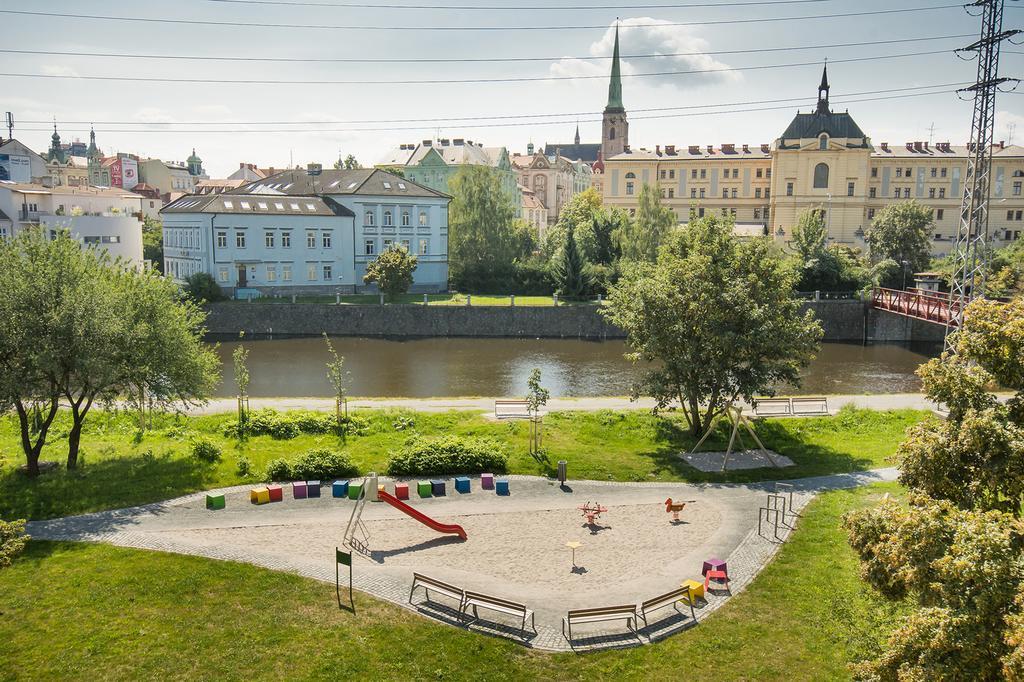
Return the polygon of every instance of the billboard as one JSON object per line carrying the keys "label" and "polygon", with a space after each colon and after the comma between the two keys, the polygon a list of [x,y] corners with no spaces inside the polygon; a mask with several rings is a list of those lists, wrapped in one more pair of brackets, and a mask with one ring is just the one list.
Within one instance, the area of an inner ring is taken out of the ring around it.
{"label": "billboard", "polygon": [[110,165],[110,178],[111,186],[116,187],[122,187],[122,159],[118,158],[113,161]]}
{"label": "billboard", "polygon": [[31,182],[31,162],[28,156],[0,154],[0,180],[10,180],[16,182],[28,183]]}
{"label": "billboard", "polygon": [[122,157],[120,161],[122,184],[120,186],[124,189],[129,190],[133,188],[139,183],[138,176],[138,161],[132,158]]}

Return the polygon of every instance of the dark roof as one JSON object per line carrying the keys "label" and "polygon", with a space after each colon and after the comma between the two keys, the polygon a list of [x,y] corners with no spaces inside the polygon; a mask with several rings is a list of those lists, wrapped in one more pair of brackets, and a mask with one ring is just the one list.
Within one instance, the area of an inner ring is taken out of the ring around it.
{"label": "dark roof", "polygon": [[581,144],[546,144],[544,150],[545,156],[554,156],[558,150],[563,158],[574,160],[580,160],[591,164],[595,162],[601,149],[601,143],[583,143]]}
{"label": "dark roof", "polygon": [[9,217],[1,210],[0,211],[0,222],[11,222]]}
{"label": "dark roof", "polygon": [[865,147],[869,146],[864,139],[866,136],[848,113],[835,113],[826,111],[804,114],[798,113],[782,135],[782,140],[793,140],[817,138],[820,134],[825,133],[834,138],[847,138],[852,140],[847,146],[856,147]]}
{"label": "dark roof", "polygon": [[287,170],[243,185],[232,193],[238,194],[287,195],[297,194],[302,195],[393,195],[397,197],[436,197],[449,198],[448,195],[385,171],[371,168],[367,169],[349,170],[325,169],[320,176],[311,176],[303,169]]}
{"label": "dark roof", "polygon": [[285,195],[259,195],[227,193],[202,195],[184,195],[162,209],[160,213],[214,213],[237,214],[259,214],[283,216],[331,216],[354,217],[355,213],[328,197]]}

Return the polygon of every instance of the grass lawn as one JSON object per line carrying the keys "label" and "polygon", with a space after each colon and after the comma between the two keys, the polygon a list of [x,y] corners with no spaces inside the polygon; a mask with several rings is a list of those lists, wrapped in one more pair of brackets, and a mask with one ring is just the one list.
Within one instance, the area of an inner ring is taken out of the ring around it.
{"label": "grass lawn", "polygon": [[[88,418],[82,440],[83,463],[79,471],[56,470],[32,481],[16,470],[24,462],[15,418],[0,418],[0,518],[46,518],[163,500],[189,492],[259,480],[268,460],[293,457],[316,446],[345,450],[362,471],[385,472],[388,452],[399,449],[414,431],[424,436],[459,435],[491,436],[508,445],[510,473],[554,475],[558,460],[568,460],[570,479],[645,481],[743,482],[779,478],[791,478],[884,467],[909,426],[928,416],[925,412],[906,410],[883,412],[850,409],[832,417],[776,419],[756,422],[759,435],[766,446],[792,458],[798,465],[783,471],[766,469],[708,475],[690,467],[676,456],[695,444],[678,415],[655,416],[644,410],[553,413],[544,419],[545,459],[539,461],[528,455],[528,424],[523,421],[496,422],[471,411],[432,413],[389,410],[362,410],[357,413],[370,421],[366,434],[341,440],[335,435],[304,435],[287,441],[259,435],[242,442],[222,435],[223,428],[235,418],[230,414],[195,417],[157,416],[154,430],[137,435],[132,415],[97,412]],[[62,462],[66,457],[66,432],[71,423],[66,413],[56,421],[42,459]],[[190,442],[197,436],[207,437],[221,445],[224,455],[220,464],[204,464],[190,456]],[[725,449],[729,434],[724,426],[706,443],[706,449]],[[239,476],[236,465],[242,456],[252,462],[252,475]]]}
{"label": "grass lawn", "polygon": [[[427,294],[428,305],[466,305],[467,294],[449,293],[447,294]],[[511,302],[509,295],[482,295],[472,294],[470,303],[475,306],[509,306]],[[379,294],[341,295],[340,302],[347,305],[379,305]],[[528,296],[516,295],[515,306],[554,306],[553,296]],[[296,296],[296,303],[334,304],[338,301],[337,296],[324,295],[320,296]],[[396,297],[390,304],[423,304],[423,294],[404,294]],[[290,295],[278,298],[264,297],[255,299],[254,303],[270,304],[291,303],[292,299]],[[597,305],[596,299],[585,301],[571,301],[559,300],[558,305]]]}
{"label": "grass lawn", "polygon": [[876,653],[903,607],[885,602],[858,579],[857,561],[839,525],[843,512],[872,503],[884,492],[899,494],[899,487],[888,484],[825,494],[806,508],[793,536],[749,588],[696,627],[647,647],[582,655],[537,653],[506,641],[435,624],[392,605],[357,594],[355,615],[337,608],[333,586],[246,565],[100,545],[32,542],[25,555],[0,573],[0,658],[5,679],[45,679],[83,677],[90,679],[257,679],[289,678],[450,679],[838,680],[848,678],[847,664]]}

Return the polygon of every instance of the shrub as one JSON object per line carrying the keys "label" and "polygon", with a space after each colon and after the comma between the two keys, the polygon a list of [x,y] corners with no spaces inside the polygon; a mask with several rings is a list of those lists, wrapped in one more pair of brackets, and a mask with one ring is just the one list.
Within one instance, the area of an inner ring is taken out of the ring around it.
{"label": "shrub", "polygon": [[350,478],[359,475],[358,468],[353,464],[346,454],[325,449],[315,449],[307,452],[291,463],[282,459],[273,460],[268,464],[265,477],[267,481],[282,480],[329,480],[333,478]]}
{"label": "shrub", "polygon": [[223,301],[225,297],[219,285],[211,274],[203,272],[199,272],[187,277],[184,289],[186,295],[197,303]]}
{"label": "shrub", "polygon": [[411,439],[401,451],[389,453],[387,473],[394,476],[431,475],[490,472],[495,473],[505,473],[508,457],[502,445],[495,440],[483,438],[447,436],[433,439],[419,438]]}
{"label": "shrub", "polygon": [[251,461],[245,456],[239,456],[236,463],[236,473],[241,477],[247,477],[251,474],[252,466]]}
{"label": "shrub", "polygon": [[192,442],[192,456],[203,462],[210,463],[216,463],[220,461],[222,452],[220,447],[208,439],[200,438]]}
{"label": "shrub", "polygon": [[25,520],[19,520],[8,522],[0,520],[0,568],[10,566],[14,558],[21,553],[30,537],[24,533],[25,527]]}
{"label": "shrub", "polygon": [[[284,440],[292,439],[303,433],[315,435],[329,433],[337,430],[335,419],[331,414],[307,411],[282,414],[270,409],[251,411],[247,416],[245,429],[248,435],[268,435],[275,439]],[[225,424],[223,431],[225,436],[238,437],[237,423],[232,422]],[[354,431],[347,424],[342,427],[346,433]]]}

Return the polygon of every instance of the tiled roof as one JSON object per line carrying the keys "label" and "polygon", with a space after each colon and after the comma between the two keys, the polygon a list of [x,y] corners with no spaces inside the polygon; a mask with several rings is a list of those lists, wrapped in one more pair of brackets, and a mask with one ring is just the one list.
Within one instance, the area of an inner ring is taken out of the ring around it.
{"label": "tiled roof", "polygon": [[577,159],[591,164],[597,160],[601,145],[600,143],[582,143],[580,144],[546,144],[544,150],[544,155],[553,157],[558,151],[562,157],[570,159]]}
{"label": "tiled roof", "polygon": [[328,197],[306,196],[265,196],[229,193],[204,195],[185,195],[164,207],[160,213],[200,213],[255,214],[305,216],[337,216],[354,217],[354,213]]}
{"label": "tiled roof", "polygon": [[848,113],[834,113],[827,110],[804,114],[798,113],[782,135],[781,140],[795,140],[816,138],[824,132],[831,138],[848,139],[847,147],[868,147],[865,134],[859,127]]}
{"label": "tiled roof", "polygon": [[397,197],[441,197],[448,198],[448,195],[379,169],[337,170],[325,170],[318,176],[309,176],[305,170],[294,170],[284,171],[264,179],[255,181],[242,186],[234,193],[243,194],[288,195],[296,194],[309,195],[393,195]]}

